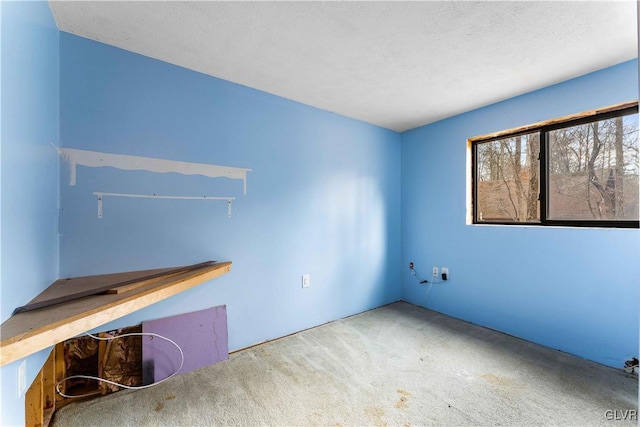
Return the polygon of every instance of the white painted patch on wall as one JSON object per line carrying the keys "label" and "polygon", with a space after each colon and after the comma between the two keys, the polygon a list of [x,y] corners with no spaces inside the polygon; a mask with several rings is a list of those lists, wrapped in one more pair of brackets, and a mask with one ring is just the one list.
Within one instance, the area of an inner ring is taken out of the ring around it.
{"label": "white painted patch on wall", "polygon": [[76,165],[91,167],[112,167],[124,170],[142,170],[160,173],[168,173],[172,172],[187,175],[201,175],[214,178],[221,177],[243,180],[244,193],[246,196],[247,186],[247,173],[253,169],[240,168],[199,163],[194,163],[121,154],[113,154],[69,148],[58,148],[58,152],[65,161],[69,163],[70,169],[70,185],[76,185]]}

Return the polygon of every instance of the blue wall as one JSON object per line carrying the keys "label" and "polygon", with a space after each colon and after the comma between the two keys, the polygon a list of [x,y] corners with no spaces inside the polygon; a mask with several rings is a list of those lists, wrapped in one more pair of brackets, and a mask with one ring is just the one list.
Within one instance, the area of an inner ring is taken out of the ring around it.
{"label": "blue wall", "polygon": [[[552,228],[517,226],[475,226],[466,224],[466,180],[467,138],[618,103],[638,99],[637,64],[635,60],[406,132],[402,134],[402,233],[403,299],[441,312],[611,366],[622,367],[625,360],[638,354],[638,278],[640,274],[640,230],[622,229]],[[425,285],[419,285],[405,265],[415,261],[417,270],[425,276],[430,275],[431,266],[449,266],[451,280],[441,285],[435,285],[427,299]]]}
{"label": "blue wall", "polygon": [[[1,316],[4,321],[16,306],[24,304],[57,278],[200,262],[207,259],[233,260],[232,273],[98,329],[105,329],[221,304],[228,305],[230,349],[239,348],[392,302],[399,298],[618,368],[638,351],[638,278],[640,274],[640,231],[465,225],[466,138],[637,98],[637,65],[634,61],[400,134],[57,31],[46,2],[2,2],[2,95],[0,201],[2,241],[0,248]],[[77,186],[68,186],[69,170],[60,164],[51,143],[65,147],[250,168],[246,197],[239,181],[179,175],[78,167]],[[104,219],[97,219],[95,191],[236,197],[232,218],[227,218],[225,203],[194,201],[133,199],[105,199]],[[16,362],[2,368],[1,425],[23,424],[24,399],[16,395]],[[434,287],[429,297],[405,267],[411,260],[425,277],[433,265],[450,267],[451,281]],[[43,364],[47,351],[27,358],[29,383]],[[301,290],[300,275],[311,274],[311,288]],[[58,201],[62,207],[58,238]]]}
{"label": "blue wall", "polygon": [[[230,349],[235,349],[270,339],[398,300],[400,296],[400,134],[66,33],[61,33],[60,50],[60,143],[64,147],[248,168],[248,193],[243,196],[241,181],[215,178],[78,166],[76,186],[68,186],[69,171],[64,163],[61,167],[61,187],[60,272],[62,277],[188,264],[211,259],[233,261],[232,273],[119,320],[107,327],[125,325],[227,303]],[[231,219],[224,202],[109,198],[104,201],[104,217],[98,220],[95,191],[142,194],[236,196]],[[311,274],[311,288],[301,289],[301,274]]]}
{"label": "blue wall", "polygon": [[[7,320],[15,307],[26,303],[58,278],[58,250],[57,219],[59,188],[58,156],[51,144],[58,144],[59,34],[47,2],[2,2],[2,76],[1,183],[0,187],[1,205],[1,254],[0,297],[1,321]],[[24,424],[24,398],[17,395],[17,370],[19,361],[0,368],[2,378],[0,424],[8,426]],[[27,384],[31,383],[49,353],[44,351],[27,358]]]}

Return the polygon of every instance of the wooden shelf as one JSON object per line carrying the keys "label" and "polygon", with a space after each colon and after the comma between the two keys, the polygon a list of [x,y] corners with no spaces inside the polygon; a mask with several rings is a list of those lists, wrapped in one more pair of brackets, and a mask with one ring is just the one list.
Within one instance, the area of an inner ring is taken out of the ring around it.
{"label": "wooden shelf", "polygon": [[13,315],[0,326],[0,366],[13,362],[51,346],[143,308],[225,274],[231,270],[232,262],[218,262],[211,265],[192,271],[158,277],[153,280],[146,279],[148,276],[166,271],[170,273],[173,269],[161,269],[103,275],[59,280],[30,302],[35,303],[94,287],[101,288],[111,283],[134,280],[139,277],[141,285],[127,292],[89,296],[55,305]]}

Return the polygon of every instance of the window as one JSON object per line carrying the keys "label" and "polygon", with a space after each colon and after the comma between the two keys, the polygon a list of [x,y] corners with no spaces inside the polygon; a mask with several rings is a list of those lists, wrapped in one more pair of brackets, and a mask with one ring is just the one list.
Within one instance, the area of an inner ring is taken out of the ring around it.
{"label": "window", "polygon": [[602,111],[584,113],[489,136],[472,139],[473,223],[554,225],[639,228],[639,170],[638,103],[627,103]]}

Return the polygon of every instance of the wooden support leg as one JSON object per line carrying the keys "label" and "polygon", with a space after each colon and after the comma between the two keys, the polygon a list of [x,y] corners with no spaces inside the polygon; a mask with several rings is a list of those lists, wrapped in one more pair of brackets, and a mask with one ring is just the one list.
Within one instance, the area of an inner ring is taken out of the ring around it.
{"label": "wooden support leg", "polygon": [[25,397],[25,423],[27,427],[36,426],[43,426],[44,420],[43,407],[42,403],[43,399],[43,390],[42,371],[39,372],[31,386],[27,391]]}

